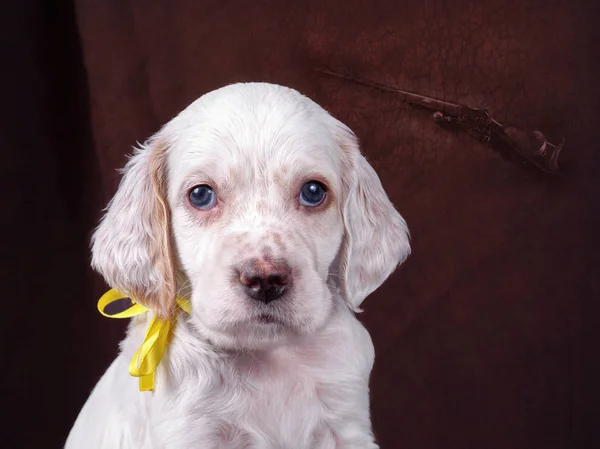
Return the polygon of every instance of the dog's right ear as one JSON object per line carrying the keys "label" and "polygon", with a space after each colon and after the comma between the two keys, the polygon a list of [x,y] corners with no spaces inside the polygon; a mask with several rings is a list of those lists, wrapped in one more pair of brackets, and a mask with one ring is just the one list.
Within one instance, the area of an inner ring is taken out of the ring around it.
{"label": "dog's right ear", "polygon": [[105,279],[110,286],[119,290],[160,316],[165,317],[171,313],[175,305],[176,291],[174,264],[170,231],[170,210],[165,196],[166,184],[166,147],[154,138],[149,141],[135,152],[122,171],[123,177],[115,195],[108,205],[106,212],[92,238],[92,265]]}

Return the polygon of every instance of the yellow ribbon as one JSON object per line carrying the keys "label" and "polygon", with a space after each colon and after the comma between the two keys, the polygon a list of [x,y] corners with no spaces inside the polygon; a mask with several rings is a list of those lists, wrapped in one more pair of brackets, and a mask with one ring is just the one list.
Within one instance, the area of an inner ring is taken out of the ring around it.
{"label": "yellow ribbon", "polygon": [[[140,391],[154,391],[154,375],[167,347],[170,330],[174,324],[174,318],[166,320],[161,320],[154,316],[149,325],[143,343],[133,356],[129,366],[129,373],[133,376],[139,378],[139,387]],[[105,308],[109,305],[119,300],[129,298],[129,296],[115,289],[111,289],[104,294],[99,300],[97,306],[100,313],[107,317],[120,319],[125,318],[129,318],[140,315],[149,311],[149,310],[140,304],[136,303],[131,299],[132,305],[124,311],[112,315],[105,312]],[[182,298],[177,298],[177,303],[182,310],[189,314],[191,313],[191,304],[189,300]]]}

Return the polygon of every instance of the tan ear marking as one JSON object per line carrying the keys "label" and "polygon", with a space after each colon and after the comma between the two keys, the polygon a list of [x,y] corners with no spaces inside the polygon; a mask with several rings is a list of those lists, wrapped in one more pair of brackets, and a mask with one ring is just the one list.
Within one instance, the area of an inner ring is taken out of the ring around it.
{"label": "tan ear marking", "polygon": [[170,209],[166,199],[166,174],[168,150],[158,139],[152,138],[134,153],[123,170],[123,175],[117,191],[111,200],[103,217],[92,239],[92,266],[102,274],[109,285],[129,295],[161,317],[167,317],[175,310],[177,289],[176,272],[170,225]]}
{"label": "tan ear marking", "polygon": [[176,302],[176,282],[174,258],[172,247],[172,242],[170,221],[171,217],[170,209],[166,199],[167,146],[159,144],[153,150],[151,156],[150,167],[152,183],[156,197],[155,208],[155,214],[157,221],[157,230],[161,235],[161,244],[159,250],[160,257],[156,261],[157,267],[164,275],[164,284],[162,289],[158,292],[157,305],[162,315],[168,316],[173,312]]}

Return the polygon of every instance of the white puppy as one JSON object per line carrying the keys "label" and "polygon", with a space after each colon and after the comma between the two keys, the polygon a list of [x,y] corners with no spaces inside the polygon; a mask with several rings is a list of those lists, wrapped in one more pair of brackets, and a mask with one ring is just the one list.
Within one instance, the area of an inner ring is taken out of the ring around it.
{"label": "white puppy", "polygon": [[[66,443],[68,449],[232,448],[287,449],[322,449],[377,448],[370,423],[369,380],[375,353],[369,334],[354,315],[363,300],[380,285],[411,252],[407,226],[386,195],[375,172],[360,153],[354,133],[314,102],[292,89],[265,83],[242,83],[228,86],[202,96],[155,134],[128,162],[119,188],[93,238],[93,265],[112,287],[129,295],[152,311],[132,320],[120,354],[98,383],[78,417]],[[128,374],[129,361],[142,343],[151,315],[175,321],[168,347],[156,373],[156,384],[153,392],[139,392],[137,379]],[[192,314],[176,313],[176,297],[189,298]]]}

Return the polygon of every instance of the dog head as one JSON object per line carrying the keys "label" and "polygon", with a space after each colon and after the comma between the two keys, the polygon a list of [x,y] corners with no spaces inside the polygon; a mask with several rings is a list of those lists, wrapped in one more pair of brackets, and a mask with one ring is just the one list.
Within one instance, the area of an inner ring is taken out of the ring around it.
{"label": "dog head", "polygon": [[190,297],[193,311],[190,319],[201,334],[218,346],[234,348],[256,348],[313,332],[324,326],[339,296],[355,311],[365,298],[379,286],[411,252],[406,222],[390,202],[376,173],[361,154],[353,132],[308,98],[292,89],[265,83],[239,83],[213,91],[196,100],[137,150],[124,168],[122,181],[92,239],[92,263],[113,288],[118,288],[163,317],[173,312],[177,294]]}

